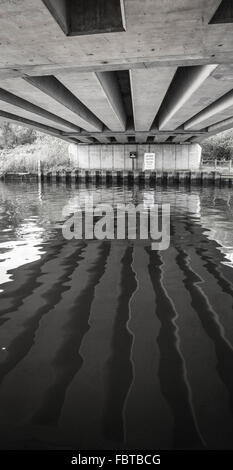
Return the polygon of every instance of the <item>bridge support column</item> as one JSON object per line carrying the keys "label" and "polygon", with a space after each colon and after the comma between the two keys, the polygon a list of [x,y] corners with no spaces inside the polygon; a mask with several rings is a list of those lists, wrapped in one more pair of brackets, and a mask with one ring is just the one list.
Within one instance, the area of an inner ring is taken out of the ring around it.
{"label": "bridge support column", "polygon": [[[160,172],[188,171],[197,171],[200,169],[201,153],[201,147],[197,143],[193,144],[135,144],[136,160],[136,165],[137,173],[146,170],[151,174],[151,171]],[[130,152],[131,148],[128,144],[116,145],[112,144],[110,145],[94,144],[86,145],[80,144],[78,145],[72,144],[72,152],[70,152],[70,158],[73,167],[89,171],[96,170],[110,171],[112,172],[128,170],[131,166]],[[152,161],[152,166],[146,169],[146,153],[154,154],[154,166]]]}

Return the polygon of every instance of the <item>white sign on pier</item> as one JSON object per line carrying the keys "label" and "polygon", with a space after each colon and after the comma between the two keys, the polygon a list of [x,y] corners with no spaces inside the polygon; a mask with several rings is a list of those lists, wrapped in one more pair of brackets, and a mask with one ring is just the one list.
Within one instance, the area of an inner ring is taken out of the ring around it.
{"label": "white sign on pier", "polygon": [[144,156],[144,171],[149,170],[154,170],[155,168],[155,153],[145,153]]}

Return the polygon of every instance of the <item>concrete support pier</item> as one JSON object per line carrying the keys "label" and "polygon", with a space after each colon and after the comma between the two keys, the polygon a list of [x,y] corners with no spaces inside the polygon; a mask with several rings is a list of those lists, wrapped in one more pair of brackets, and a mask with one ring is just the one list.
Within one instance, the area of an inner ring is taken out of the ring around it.
{"label": "concrete support pier", "polygon": [[[187,170],[196,171],[200,169],[201,155],[201,148],[199,144],[123,144],[89,145],[79,145],[71,144],[69,149],[70,157],[70,162],[73,167],[78,169],[93,170],[117,170],[150,171],[174,171]],[[148,169],[148,157],[150,161],[150,166]],[[136,158],[131,158],[133,154]]]}

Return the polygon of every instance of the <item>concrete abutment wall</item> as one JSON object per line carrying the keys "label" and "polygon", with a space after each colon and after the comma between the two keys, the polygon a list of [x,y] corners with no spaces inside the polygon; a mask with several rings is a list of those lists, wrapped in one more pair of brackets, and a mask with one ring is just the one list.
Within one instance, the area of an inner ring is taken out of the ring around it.
{"label": "concrete abutment wall", "polygon": [[73,167],[81,169],[90,170],[132,170],[133,167],[132,158],[130,158],[130,152],[136,152],[136,159],[134,159],[134,170],[144,171],[144,157],[145,153],[151,153],[155,154],[155,164],[152,170],[159,171],[164,171],[197,170],[200,168],[201,156],[201,148],[199,144],[126,144],[80,145],[71,144],[69,147],[70,160]]}

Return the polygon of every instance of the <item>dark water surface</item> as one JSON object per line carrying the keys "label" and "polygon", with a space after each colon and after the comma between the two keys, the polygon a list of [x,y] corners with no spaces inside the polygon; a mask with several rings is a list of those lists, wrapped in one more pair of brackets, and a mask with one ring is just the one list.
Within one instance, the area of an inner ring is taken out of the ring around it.
{"label": "dark water surface", "polygon": [[[174,449],[186,448],[233,449],[233,319],[232,304],[233,282],[233,194],[231,188],[140,187],[46,184],[40,186],[28,183],[0,183],[0,448],[31,449]],[[149,241],[127,240],[102,241],[96,240],[65,240],[62,235],[63,208],[70,213],[86,195],[93,195],[95,202],[120,203],[130,202],[139,203],[148,199],[171,204],[171,245],[166,251],[152,251]]]}

